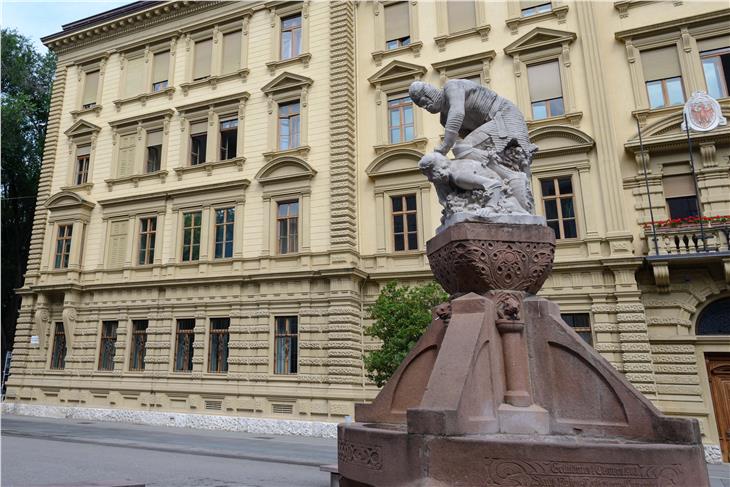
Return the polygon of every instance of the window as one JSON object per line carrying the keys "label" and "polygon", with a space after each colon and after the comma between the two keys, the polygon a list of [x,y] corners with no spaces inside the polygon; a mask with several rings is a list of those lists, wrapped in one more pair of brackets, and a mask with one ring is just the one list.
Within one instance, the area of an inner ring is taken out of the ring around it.
{"label": "window", "polygon": [[230,208],[215,209],[215,250],[214,252],[215,258],[232,258],[233,248],[234,224],[235,210],[233,207]]}
{"label": "window", "polygon": [[285,317],[275,317],[275,346],[274,359],[275,363],[274,374],[297,374],[298,348],[298,319],[295,315]]}
{"label": "window", "polygon": [[114,370],[114,357],[116,353],[116,347],[117,331],[118,321],[104,321],[102,324],[102,329],[98,370],[109,371]]}
{"label": "window", "polygon": [[66,340],[63,322],[56,322],[54,332],[50,369],[64,369],[65,365],[66,347]]}
{"label": "window", "polygon": [[713,302],[703,309],[696,323],[696,335],[730,335],[730,298],[722,298]]}
{"label": "window", "polygon": [[228,371],[228,353],[229,331],[230,320],[227,318],[210,319],[209,367],[209,372],[214,373],[224,373]]}
{"label": "window", "polygon": [[644,51],[641,52],[641,58],[646,85],[650,108],[657,108],[674,105],[684,104],[684,94],[679,61],[676,46],[672,46]]}
{"label": "window", "polygon": [[224,74],[237,72],[241,67],[241,53],[242,33],[239,29],[238,31],[230,32],[223,35],[222,72]]}
{"label": "window", "polygon": [[109,221],[109,240],[108,263],[108,267],[113,268],[119,268],[124,266],[127,256],[128,224],[128,219],[123,220],[113,221]]}
{"label": "window", "polygon": [[54,268],[59,269],[63,269],[68,268],[69,262],[73,225],[71,224],[64,224],[58,226],[58,232],[56,242],[56,249],[54,263]]}
{"label": "window", "polygon": [[97,104],[97,99],[100,74],[99,69],[94,71],[85,72],[82,100],[82,109],[89,109],[95,107]]}
{"label": "window", "polygon": [[414,127],[413,104],[411,100],[408,96],[402,97],[392,98],[388,100],[389,140],[391,144],[413,140],[414,136]]}
{"label": "window", "polygon": [[145,368],[145,360],[148,320],[133,320],[132,325],[131,350],[129,371],[143,371]]}
{"label": "window", "polygon": [[301,14],[297,14],[281,19],[281,60],[292,58],[301,55],[302,24],[302,18]]}
{"label": "window", "polygon": [[584,341],[590,345],[592,345],[592,336],[589,313],[562,313],[561,316],[564,322],[573,328],[573,329]]}
{"label": "window", "polygon": [[451,1],[447,2],[447,12],[449,33],[454,33],[464,31],[476,27],[476,14],[475,1],[471,0],[463,0],[461,1]]}
{"label": "window", "polygon": [[237,154],[238,118],[232,118],[234,119],[222,120],[220,122],[220,160],[226,160],[235,158]]}
{"label": "window", "polygon": [[408,2],[397,2],[385,6],[384,11],[385,17],[385,31],[386,49],[389,50],[404,46],[409,45],[411,40],[410,35],[410,19]]}
{"label": "window", "polygon": [[534,0],[530,1],[520,1],[521,15],[523,17],[527,17],[542,13],[548,12],[552,11],[552,6],[551,2],[546,2],[543,0]]}
{"label": "window", "polygon": [[167,88],[169,83],[168,83],[170,60],[170,51],[164,51],[153,54],[152,81],[152,92],[156,92],[161,91]]}
{"label": "window", "polygon": [[124,97],[134,97],[144,92],[146,83],[145,78],[145,59],[140,52],[138,56],[127,60],[125,70],[126,68],[124,91]]}
{"label": "window", "polygon": [[202,121],[191,124],[190,128],[191,132],[191,148],[190,165],[198,165],[206,162],[207,138],[207,121]]}
{"label": "window", "polygon": [[120,177],[130,176],[134,173],[136,148],[136,133],[121,135],[119,138],[119,149],[117,163],[117,176]]}
{"label": "window", "polygon": [[393,223],[394,251],[418,250],[417,214],[416,195],[414,194],[391,196]]}
{"label": "window", "polygon": [[211,73],[212,45],[212,39],[208,39],[195,42],[194,49],[193,72],[192,76],[194,81],[201,80],[209,77]]}
{"label": "window", "polygon": [[729,96],[728,83],[730,80],[730,43],[726,37],[718,37],[714,38],[701,40],[697,42],[707,87],[707,93],[714,98],[721,98]]}
{"label": "window", "polygon": [[200,211],[183,213],[183,236],[182,257],[182,261],[195,261],[199,260],[201,232],[201,219],[202,215]]}
{"label": "window", "polygon": [[540,180],[541,186],[543,203],[547,225],[553,229],[555,233],[556,239],[576,238],[577,234],[572,183],[571,176],[565,176]]}
{"label": "window", "polygon": [[155,131],[151,131],[147,133],[147,146],[146,155],[145,172],[150,173],[159,171],[161,168],[162,146],[163,138],[163,130],[157,130]]}
{"label": "window", "polygon": [[534,120],[543,119],[562,115],[565,113],[563,99],[559,64],[557,60],[549,62],[527,66],[528,82],[532,111],[532,116]]}
{"label": "window", "polygon": [[698,204],[693,176],[691,175],[681,175],[677,176],[665,176],[662,180],[665,197],[670,219],[676,219],[685,218],[693,216],[698,216]]}
{"label": "window", "polygon": [[80,185],[87,183],[90,163],[90,159],[91,145],[86,145],[77,148],[76,153],[76,161],[75,184]]}
{"label": "window", "polygon": [[278,254],[296,253],[298,250],[298,217],[299,201],[278,202],[277,213],[277,230]]}
{"label": "window", "polygon": [[139,265],[144,265],[153,264],[154,260],[156,233],[156,217],[145,217],[140,219],[140,235],[139,256],[138,261]]}
{"label": "window", "polygon": [[279,150],[284,150],[299,147],[300,143],[300,103],[299,100],[285,103],[279,105],[278,114],[278,130],[279,142],[278,146]]}
{"label": "window", "polygon": [[194,352],[193,344],[195,336],[194,332],[195,324],[195,319],[179,319],[177,323],[175,362],[174,369],[176,371],[188,372],[192,371],[193,356]]}

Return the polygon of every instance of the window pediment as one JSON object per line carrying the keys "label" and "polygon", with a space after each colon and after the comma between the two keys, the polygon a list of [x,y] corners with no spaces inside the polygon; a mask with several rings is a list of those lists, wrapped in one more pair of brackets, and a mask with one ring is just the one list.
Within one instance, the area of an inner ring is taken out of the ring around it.
{"label": "window pediment", "polygon": [[51,196],[45,201],[44,206],[51,211],[55,211],[69,209],[92,209],[96,204],[87,200],[76,193],[69,191],[61,191]]}
{"label": "window pediment", "polygon": [[167,109],[151,113],[130,117],[114,120],[108,122],[111,127],[116,127],[150,121],[166,118],[170,118],[175,112],[171,109]]}
{"label": "window pediment", "polygon": [[427,71],[425,67],[397,60],[394,60],[371,76],[368,80],[372,85],[381,85],[406,80],[420,79]]}
{"label": "window pediment", "polygon": [[377,157],[366,169],[366,173],[370,178],[375,179],[387,176],[405,174],[411,174],[420,173],[418,163],[424,153],[410,149],[399,149],[386,152]]}
{"label": "window pediment", "polygon": [[261,88],[262,92],[268,95],[272,95],[285,92],[300,90],[311,85],[314,81],[310,78],[288,72],[284,72],[265,85]]}
{"label": "window pediment", "polygon": [[275,183],[289,181],[311,179],[316,175],[317,171],[314,169],[302,159],[293,157],[279,157],[269,162],[256,174],[255,179],[263,185],[271,183]]}
{"label": "window pediment", "polygon": [[[681,127],[684,120],[683,112],[680,110],[642,128],[641,133],[645,149],[662,150],[686,150],[687,142],[686,132]],[[708,132],[692,132],[692,142],[714,142],[726,144],[730,133],[730,125],[725,125]],[[625,148],[638,153],[640,146],[638,132],[626,142]],[[730,117],[730,108],[723,107],[722,114],[726,117]]]}
{"label": "window pediment", "polygon": [[538,146],[539,149],[535,156],[536,159],[575,153],[587,153],[594,147],[595,143],[591,137],[580,130],[575,128],[563,125],[557,126],[545,126],[537,128],[529,132],[531,142]]}
{"label": "window pediment", "polygon": [[78,120],[80,121],[75,122],[71,127],[64,132],[67,136],[71,138],[83,136],[92,134],[97,133],[101,130],[101,128],[87,121],[83,120]]}
{"label": "window pediment", "polygon": [[578,37],[575,33],[540,27],[537,27],[503,49],[508,56],[539,50],[542,50],[563,45],[565,43],[571,43]]}

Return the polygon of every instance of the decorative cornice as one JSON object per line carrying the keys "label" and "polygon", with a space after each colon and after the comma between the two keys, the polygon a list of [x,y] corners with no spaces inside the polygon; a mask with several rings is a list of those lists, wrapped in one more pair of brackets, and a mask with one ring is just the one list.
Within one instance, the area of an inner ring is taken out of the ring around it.
{"label": "decorative cornice", "polygon": [[472,65],[487,60],[492,61],[496,56],[496,52],[493,50],[489,50],[484,52],[438,62],[432,64],[433,69],[437,71],[455,69]]}
{"label": "decorative cornice", "polygon": [[[307,162],[299,158],[291,156],[282,156],[272,160],[259,170],[255,177],[258,182],[263,185],[273,183],[304,179],[311,179],[316,175],[317,171],[310,166]],[[275,175],[276,170],[287,166],[293,166],[297,172],[292,173]]]}
{"label": "decorative cornice", "polygon": [[46,200],[43,205],[46,208],[50,210],[57,210],[75,208],[81,208],[92,209],[96,204],[83,198],[75,192],[69,191],[62,191],[53,195]]}
{"label": "decorative cornice", "polygon": [[244,92],[223,96],[202,101],[178,106],[175,109],[182,114],[189,112],[206,109],[212,106],[212,107],[230,104],[239,103],[242,101],[247,101],[250,97],[250,93],[244,91]]}
{"label": "decorative cornice", "polygon": [[534,155],[536,159],[559,156],[577,153],[589,153],[595,145],[594,140],[588,135],[581,131],[575,128],[563,125],[553,125],[551,126],[545,126],[534,129],[529,132],[530,140],[539,147],[542,140],[559,140],[562,144],[560,146],[541,149]]}
{"label": "decorative cornice", "polygon": [[195,165],[177,167],[173,169],[177,176],[178,180],[182,179],[184,174],[196,172],[206,172],[207,176],[210,176],[215,169],[230,166],[236,166],[239,172],[243,170],[243,167],[246,160],[245,157],[238,157],[220,161],[210,161]]}
{"label": "decorative cornice", "polygon": [[507,55],[512,56],[525,52],[533,51],[561,45],[565,43],[572,43],[577,37],[576,33],[540,27],[536,27],[531,31],[518,39],[504,48],[504,51]]}
{"label": "decorative cornice", "polygon": [[309,86],[313,83],[312,79],[304,76],[288,72],[284,72],[263,86],[260,90],[265,94],[269,95],[284,91],[299,89]]}
{"label": "decorative cornice", "polygon": [[86,134],[97,133],[101,130],[101,127],[96,126],[96,125],[82,119],[76,122],[63,133],[69,137],[73,137]]}
{"label": "decorative cornice", "polygon": [[377,66],[381,65],[384,58],[389,57],[396,56],[404,53],[409,51],[416,57],[420,56],[420,51],[423,46],[423,41],[417,41],[410,44],[393,49],[389,50],[380,50],[372,52],[371,55]]}
{"label": "decorative cornice", "polygon": [[487,24],[484,25],[454,33],[447,34],[435,37],[434,40],[440,51],[444,51],[448,42],[455,40],[477,35],[480,36],[482,42],[488,41],[489,34],[491,30],[491,25]]}
{"label": "decorative cornice", "polygon": [[[371,162],[365,170],[366,174],[373,179],[385,176],[408,173],[419,173],[418,162],[423,155],[422,151],[417,150],[410,148],[395,148],[382,153]],[[408,159],[416,161],[413,167],[405,168],[387,169],[388,163],[396,158],[403,159]]]}
{"label": "decorative cornice", "polygon": [[110,121],[108,122],[109,126],[114,127],[141,122],[158,119],[162,119],[166,117],[171,117],[174,113],[174,109],[166,109],[153,112],[147,113]]}
{"label": "decorative cornice", "polygon": [[113,102],[117,111],[120,111],[122,106],[128,104],[136,102],[140,102],[141,106],[145,106],[148,100],[152,98],[157,98],[162,96],[167,95],[168,99],[172,99],[175,89],[174,87],[169,87],[165,89],[155,92],[150,92],[144,93],[127,98],[114,100]]}
{"label": "decorative cornice", "polygon": [[710,23],[719,23],[726,21],[730,18],[730,8],[727,8],[688,17],[680,17],[673,20],[655,24],[647,25],[631,29],[620,31],[615,33],[615,38],[622,41],[638,36],[653,35],[666,31],[671,31],[676,30],[683,26],[692,26],[693,24]]}
{"label": "decorative cornice", "polygon": [[518,33],[519,27],[523,25],[542,21],[552,17],[556,18],[560,24],[565,23],[569,7],[565,4],[560,6],[556,6],[550,10],[551,11],[524,17],[521,16],[508,19],[504,22],[509,29],[514,36]]}
{"label": "decorative cornice", "polygon": [[419,79],[427,72],[426,68],[422,66],[398,60],[394,60],[367,79],[373,85],[384,84],[393,81],[416,78]]}
{"label": "decorative cornice", "polygon": [[99,205],[104,208],[109,208],[115,206],[131,205],[148,201],[180,197],[181,196],[199,194],[209,194],[213,191],[219,193],[226,190],[240,188],[245,189],[250,185],[250,181],[246,179],[219,182],[192,187],[185,187],[164,191],[157,191],[135,196],[133,199],[127,196],[106,199],[97,201]]}

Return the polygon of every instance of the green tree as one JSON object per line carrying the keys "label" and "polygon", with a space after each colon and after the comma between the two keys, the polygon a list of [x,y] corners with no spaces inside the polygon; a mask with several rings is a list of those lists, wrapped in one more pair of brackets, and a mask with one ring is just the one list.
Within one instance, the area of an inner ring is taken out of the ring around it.
{"label": "green tree", "polygon": [[415,286],[400,286],[393,280],[384,286],[375,302],[369,311],[370,317],[374,322],[366,331],[367,335],[380,339],[383,343],[381,348],[368,354],[364,361],[368,377],[380,387],[386,383],[422,335],[432,319],[431,311],[433,307],[447,300],[448,296],[436,282]]}
{"label": "green tree", "polygon": [[1,74],[0,93],[1,106],[0,127],[2,134],[0,145],[1,172],[0,191],[2,199],[1,272],[2,358],[8,349],[12,349],[20,299],[14,292],[15,288],[22,286],[26,267],[48,116],[53,76],[55,68],[55,55],[51,53],[42,54],[35,50],[30,40],[13,30],[1,29],[0,45]]}

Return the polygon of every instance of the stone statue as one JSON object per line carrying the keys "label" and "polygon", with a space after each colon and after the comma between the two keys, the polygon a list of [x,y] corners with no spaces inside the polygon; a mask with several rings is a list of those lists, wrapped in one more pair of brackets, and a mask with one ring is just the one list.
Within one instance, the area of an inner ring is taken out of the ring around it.
{"label": "stone statue", "polygon": [[[534,215],[534,205],[530,180],[532,155],[538,149],[529,140],[526,123],[518,107],[491,90],[468,80],[449,80],[443,90],[421,82],[412,83],[408,92],[416,104],[432,113],[440,113],[445,130],[444,140],[433,152],[425,155],[419,163],[419,168],[435,186],[440,203],[444,207],[438,232],[456,223],[465,221],[498,223],[545,224],[545,219]],[[455,159],[445,157],[450,149],[454,153]]]}

